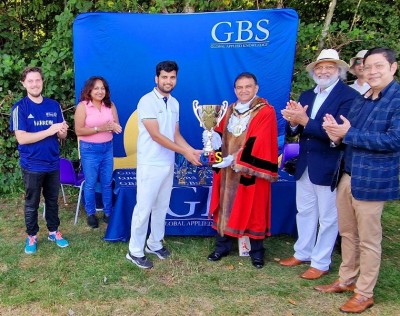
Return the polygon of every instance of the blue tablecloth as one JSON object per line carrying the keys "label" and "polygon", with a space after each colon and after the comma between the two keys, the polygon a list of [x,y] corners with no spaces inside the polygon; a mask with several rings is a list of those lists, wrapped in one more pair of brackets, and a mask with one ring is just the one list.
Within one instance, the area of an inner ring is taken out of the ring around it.
{"label": "blue tablecloth", "polygon": [[[204,167],[192,167],[175,173],[174,182],[171,196],[170,207],[167,214],[166,223],[166,235],[189,236],[214,236],[216,231],[211,228],[212,221],[208,217],[208,208],[211,191],[212,169]],[[105,235],[104,239],[111,242],[122,241],[129,241],[132,215],[136,200],[136,169],[116,169],[114,173],[114,208]],[[296,214],[295,193],[295,179],[284,171],[280,171],[280,180],[272,184],[272,222],[271,235],[284,234],[297,235],[295,219]]]}

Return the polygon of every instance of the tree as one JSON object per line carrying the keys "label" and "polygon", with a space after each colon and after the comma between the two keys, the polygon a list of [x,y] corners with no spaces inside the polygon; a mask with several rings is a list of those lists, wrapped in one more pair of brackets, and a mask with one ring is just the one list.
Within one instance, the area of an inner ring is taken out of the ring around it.
{"label": "tree", "polygon": [[[300,18],[292,91],[292,97],[297,98],[300,92],[313,85],[305,70],[305,66],[315,58],[320,48],[335,48],[339,50],[342,59],[349,60],[357,51],[375,46],[388,46],[400,52],[400,43],[397,35],[400,28],[400,8],[396,0],[356,0],[338,1],[335,7],[329,5],[337,0],[206,0],[143,0],[121,1],[99,0],[4,0],[0,2],[0,83],[0,128],[3,136],[0,140],[0,194],[17,190],[20,179],[18,169],[18,155],[14,136],[8,130],[9,115],[12,104],[22,96],[23,91],[19,82],[19,74],[26,65],[37,65],[43,67],[45,79],[44,94],[57,100],[61,103],[70,126],[73,126],[72,118],[75,101],[73,80],[74,76],[72,50],[72,22],[79,13],[101,11],[120,12],[162,13],[203,12],[291,7],[296,9]],[[76,154],[76,139],[70,138],[62,147],[63,154],[71,158]],[[324,22],[326,26],[323,33]]]}
{"label": "tree", "polygon": [[331,22],[333,16],[337,1],[336,0],[332,0],[329,5],[329,7],[325,20],[324,26],[322,30],[321,36],[319,41],[318,48],[320,50],[323,48],[325,39],[328,33]]}

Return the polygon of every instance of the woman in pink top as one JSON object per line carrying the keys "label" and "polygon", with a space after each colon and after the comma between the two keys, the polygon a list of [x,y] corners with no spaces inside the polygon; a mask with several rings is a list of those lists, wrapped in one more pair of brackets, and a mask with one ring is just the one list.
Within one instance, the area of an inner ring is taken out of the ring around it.
{"label": "woman in pink top", "polygon": [[86,81],[81,93],[80,102],[77,106],[74,117],[76,135],[79,137],[81,162],[85,176],[84,191],[85,208],[87,215],[87,222],[90,227],[94,228],[98,228],[98,220],[96,216],[95,188],[98,181],[100,179],[104,212],[103,220],[107,223],[112,210],[112,192],[113,154],[113,133],[120,133],[122,129],[119,123],[116,107],[110,99],[110,92],[108,84],[104,78],[100,77],[91,77]]}

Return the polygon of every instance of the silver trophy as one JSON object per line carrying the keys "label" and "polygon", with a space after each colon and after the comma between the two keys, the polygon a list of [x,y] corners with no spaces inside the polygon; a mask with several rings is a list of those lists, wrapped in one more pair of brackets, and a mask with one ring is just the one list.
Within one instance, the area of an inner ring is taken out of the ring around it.
{"label": "silver trophy", "polygon": [[203,151],[205,156],[207,156],[214,151],[212,147],[212,133],[215,127],[217,127],[226,113],[228,108],[228,102],[223,100],[222,105],[199,105],[199,100],[193,100],[193,110],[195,115],[200,123],[200,126],[204,128],[207,132],[207,139],[204,145]]}

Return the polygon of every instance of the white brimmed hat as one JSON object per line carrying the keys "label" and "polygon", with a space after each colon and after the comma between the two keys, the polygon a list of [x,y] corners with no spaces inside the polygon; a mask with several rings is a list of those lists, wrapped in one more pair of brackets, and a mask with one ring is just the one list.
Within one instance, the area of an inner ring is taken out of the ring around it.
{"label": "white brimmed hat", "polygon": [[306,69],[308,72],[312,70],[318,63],[326,61],[330,62],[334,62],[340,66],[344,67],[346,71],[349,69],[349,65],[345,62],[339,59],[339,55],[337,51],[333,49],[323,49],[318,56],[316,61],[311,63],[307,65]]}
{"label": "white brimmed hat", "polygon": [[349,72],[353,74],[354,74],[351,68],[352,68],[354,64],[356,59],[363,59],[368,50],[363,50],[359,51],[356,55],[356,56],[351,58],[349,64],[350,68]]}

